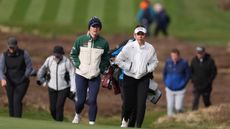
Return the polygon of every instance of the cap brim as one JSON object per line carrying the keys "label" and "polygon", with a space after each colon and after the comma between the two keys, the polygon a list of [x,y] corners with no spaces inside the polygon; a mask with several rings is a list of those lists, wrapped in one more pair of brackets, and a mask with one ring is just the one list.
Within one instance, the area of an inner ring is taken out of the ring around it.
{"label": "cap brim", "polygon": [[13,48],[17,47],[17,45],[9,44],[8,43],[8,47],[15,47]]}
{"label": "cap brim", "polygon": [[204,52],[205,51],[195,51],[200,54]]}
{"label": "cap brim", "polygon": [[147,30],[143,27],[137,27],[134,31],[135,34],[139,33],[137,32],[142,32],[146,34],[147,32]]}
{"label": "cap brim", "polygon": [[140,31],[136,32],[136,34],[140,32],[144,33],[145,35],[145,32],[143,31]]}
{"label": "cap brim", "polygon": [[96,25],[100,26],[100,24],[98,23],[94,23],[90,25],[92,26]]}

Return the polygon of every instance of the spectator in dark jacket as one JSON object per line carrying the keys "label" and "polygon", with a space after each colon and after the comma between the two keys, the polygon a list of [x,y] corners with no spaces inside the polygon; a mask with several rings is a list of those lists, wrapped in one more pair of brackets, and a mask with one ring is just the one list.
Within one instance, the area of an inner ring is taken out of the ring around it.
{"label": "spectator in dark jacket", "polygon": [[210,99],[210,95],[212,90],[212,85],[213,81],[215,78],[217,73],[217,69],[214,61],[211,56],[207,53],[206,52],[204,47],[197,47],[196,50],[196,56],[192,59],[191,66],[192,77],[192,81],[194,88],[193,93],[194,97],[193,99],[192,110],[197,110],[198,108],[200,95],[201,96],[203,97],[203,101],[205,105],[205,107],[207,107],[211,105]]}
{"label": "spectator in dark jacket", "polygon": [[6,88],[9,106],[9,115],[12,117],[22,117],[22,101],[27,91],[29,84],[29,77],[33,69],[32,67],[32,63],[29,55],[27,51],[24,50],[19,48],[17,44],[18,44],[17,39],[14,37],[10,37],[7,42],[8,42],[8,50],[1,55],[0,58],[0,78],[2,87]]}
{"label": "spectator in dark jacket", "polygon": [[186,89],[186,86],[190,78],[191,72],[188,63],[184,58],[183,60],[180,56],[180,53],[178,49],[172,49],[172,50],[170,54],[171,58],[167,59],[164,69],[163,76],[164,82],[166,86],[166,90],[167,108],[167,113],[169,117],[172,117],[174,114],[174,109],[175,109],[177,113],[182,112],[183,110],[183,101]]}
{"label": "spectator in dark jacket", "polygon": [[154,5],[154,7],[156,14],[156,25],[154,33],[154,36],[157,37],[159,33],[160,32],[161,32],[166,36],[168,36],[168,27],[170,22],[170,18],[166,12],[165,9],[162,8],[161,4],[157,3]]}

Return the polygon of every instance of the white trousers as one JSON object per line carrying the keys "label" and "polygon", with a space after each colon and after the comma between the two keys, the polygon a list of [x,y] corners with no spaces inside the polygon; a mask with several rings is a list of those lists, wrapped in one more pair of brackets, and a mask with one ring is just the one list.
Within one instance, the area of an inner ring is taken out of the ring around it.
{"label": "white trousers", "polygon": [[175,110],[177,112],[182,112],[183,110],[183,102],[186,89],[185,88],[181,90],[177,91],[173,91],[169,89],[166,86],[166,92],[167,108],[167,114],[170,118],[171,117],[175,114]]}

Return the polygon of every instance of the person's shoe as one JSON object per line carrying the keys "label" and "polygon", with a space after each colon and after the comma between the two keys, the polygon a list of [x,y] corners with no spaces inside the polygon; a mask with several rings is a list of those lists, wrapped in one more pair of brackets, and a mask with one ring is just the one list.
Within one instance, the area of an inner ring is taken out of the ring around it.
{"label": "person's shoe", "polygon": [[121,124],[121,127],[126,128],[128,127],[128,121],[125,121],[124,117]]}
{"label": "person's shoe", "polygon": [[72,123],[76,124],[80,123],[80,115],[76,113],[74,119],[73,118]]}
{"label": "person's shoe", "polygon": [[89,125],[94,125],[96,123],[93,121],[89,121]]}

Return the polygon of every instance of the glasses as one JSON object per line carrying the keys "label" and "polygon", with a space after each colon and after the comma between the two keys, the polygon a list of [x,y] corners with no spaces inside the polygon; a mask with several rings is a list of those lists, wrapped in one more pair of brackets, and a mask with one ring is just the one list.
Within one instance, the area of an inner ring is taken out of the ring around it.
{"label": "glasses", "polygon": [[137,35],[144,35],[146,34],[142,32],[138,32]]}

